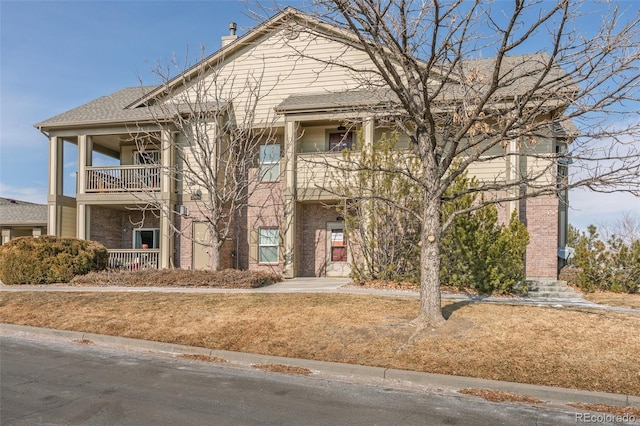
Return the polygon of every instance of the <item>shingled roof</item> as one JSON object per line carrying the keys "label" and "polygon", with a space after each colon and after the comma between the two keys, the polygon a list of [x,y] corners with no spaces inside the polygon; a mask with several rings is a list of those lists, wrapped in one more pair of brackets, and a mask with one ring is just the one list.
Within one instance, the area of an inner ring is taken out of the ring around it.
{"label": "shingled roof", "polygon": [[[233,50],[241,47],[242,43],[248,43],[266,31],[274,30],[280,22],[290,18],[298,18],[303,25],[313,23],[315,28],[323,27],[323,31],[339,31],[344,35],[344,31],[328,23],[316,20],[311,16],[293,8],[289,7],[282,12],[267,20],[238,39],[227,45],[162,86],[129,87],[38,123],[34,126],[40,129],[132,122],[153,121],[159,114],[147,107],[148,101],[161,98],[166,95],[165,90],[184,83],[184,77],[188,77],[200,70],[202,65],[221,60]],[[324,108],[356,108],[389,106],[398,105],[397,97],[388,88],[347,92],[292,95],[275,108],[277,112],[311,110]],[[491,81],[496,59],[471,59],[462,63],[462,68],[448,74],[446,65],[441,68],[433,67],[434,79],[448,78],[439,98],[445,102],[481,95],[487,83]],[[494,94],[495,99],[506,99],[526,92],[535,86],[542,72],[546,72],[550,57],[543,53],[503,57],[501,80],[509,82]],[[557,82],[557,89],[550,85],[548,94],[541,94],[551,98],[562,94],[557,92],[571,88],[567,84],[566,75],[560,67],[552,66],[545,79],[546,83]],[[202,108],[221,108],[224,102],[220,101],[214,105],[203,105]],[[190,112],[188,106],[178,107],[179,113]]]}
{"label": "shingled roof", "polygon": [[[389,89],[376,88],[369,90],[364,90],[337,92],[324,92],[305,94],[297,94],[289,96],[275,108],[276,112],[311,111],[315,110],[353,108],[363,107],[372,108],[397,105],[399,101],[397,95]],[[502,79],[509,82],[495,93],[495,98],[511,98],[534,88],[548,64],[550,58],[544,53],[504,57],[502,67],[505,71]],[[437,99],[447,102],[468,97],[470,93],[482,93],[483,89],[491,79],[495,64],[495,59],[475,59],[466,61],[463,66],[465,75],[474,75],[475,82],[471,83],[461,84],[454,80],[447,81],[444,87]],[[553,67],[543,80],[546,82],[557,81],[559,88],[567,89],[570,85],[562,79],[566,75],[559,67]],[[549,92],[550,97],[555,97],[557,93]]]}
{"label": "shingled roof", "polygon": [[397,98],[395,94],[387,89],[377,89],[373,90],[346,91],[340,92],[323,92],[319,93],[291,95],[275,107],[276,112],[281,112],[324,109],[359,108],[368,107],[368,108],[389,106],[397,103]]}
{"label": "shingled roof", "polygon": [[127,106],[141,97],[140,95],[156,88],[156,86],[147,86],[145,87],[131,87],[120,90],[110,95],[104,96],[73,109],[38,123],[33,126],[39,129],[47,129],[57,127],[69,127],[79,125],[92,125],[113,123],[155,121],[164,116],[179,113],[190,113],[196,110],[216,111],[224,106],[226,102],[203,102],[191,105],[185,104],[172,104],[168,106],[140,106],[133,108]]}
{"label": "shingled roof", "polygon": [[40,225],[46,225],[48,213],[47,210],[47,205],[38,204],[22,201],[5,198],[0,198],[0,225],[7,225],[16,226],[23,225],[27,226]]}
{"label": "shingled roof", "polygon": [[78,107],[45,120],[34,125],[37,129],[61,126],[69,126],[77,124],[100,124],[112,122],[131,121],[151,119],[152,117],[147,107],[143,107],[128,109],[125,107],[141,97],[146,93],[156,88],[156,86],[140,86],[125,88],[109,95],[101,97]]}

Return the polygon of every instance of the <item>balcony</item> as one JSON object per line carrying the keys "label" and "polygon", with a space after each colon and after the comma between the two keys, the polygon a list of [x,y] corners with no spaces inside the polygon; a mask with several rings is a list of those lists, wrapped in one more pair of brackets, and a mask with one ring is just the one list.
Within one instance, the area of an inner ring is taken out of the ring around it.
{"label": "balcony", "polygon": [[160,249],[108,249],[108,266],[110,269],[141,270],[158,269],[158,260]]}
{"label": "balcony", "polygon": [[[342,186],[339,182],[345,182],[355,186],[357,178],[357,172],[348,170],[356,170],[357,166],[356,162],[346,160],[342,152],[324,152],[320,153],[299,153],[297,156],[296,176],[297,188],[297,197],[299,201],[312,200],[326,200],[336,198],[335,191],[339,191]],[[354,161],[359,157],[354,153]]]}
{"label": "balcony", "polygon": [[86,181],[85,193],[122,193],[137,192],[160,191],[161,187],[161,169],[159,165],[134,165],[130,166],[94,167],[86,167]]}

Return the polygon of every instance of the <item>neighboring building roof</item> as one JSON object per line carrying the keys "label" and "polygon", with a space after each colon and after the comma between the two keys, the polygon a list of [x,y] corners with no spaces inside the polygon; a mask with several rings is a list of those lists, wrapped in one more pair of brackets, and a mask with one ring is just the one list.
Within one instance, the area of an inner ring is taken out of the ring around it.
{"label": "neighboring building roof", "polygon": [[38,204],[22,201],[5,198],[0,198],[0,225],[11,226],[18,226],[22,225],[26,226],[41,225],[46,225],[48,212],[47,209],[47,205]]}

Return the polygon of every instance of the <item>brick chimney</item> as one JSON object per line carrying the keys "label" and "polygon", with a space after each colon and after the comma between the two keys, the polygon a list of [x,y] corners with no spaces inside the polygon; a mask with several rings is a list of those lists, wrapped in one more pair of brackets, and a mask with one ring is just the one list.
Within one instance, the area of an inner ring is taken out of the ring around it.
{"label": "brick chimney", "polygon": [[238,38],[236,34],[236,32],[237,26],[235,22],[230,22],[229,25],[229,34],[228,36],[224,36],[221,38],[222,42],[222,47],[223,47],[229,44]]}

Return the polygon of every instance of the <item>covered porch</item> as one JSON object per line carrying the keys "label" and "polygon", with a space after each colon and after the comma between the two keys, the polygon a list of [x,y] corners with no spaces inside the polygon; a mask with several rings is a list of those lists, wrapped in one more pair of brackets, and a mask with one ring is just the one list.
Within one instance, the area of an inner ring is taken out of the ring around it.
{"label": "covered porch", "polygon": [[[166,213],[157,210],[147,209],[142,205],[97,205],[84,205],[86,219],[84,238],[99,242],[107,248],[109,254],[108,267],[116,269],[140,270],[170,268],[173,264],[173,235],[172,228]],[[79,221],[78,228],[82,225]]]}

